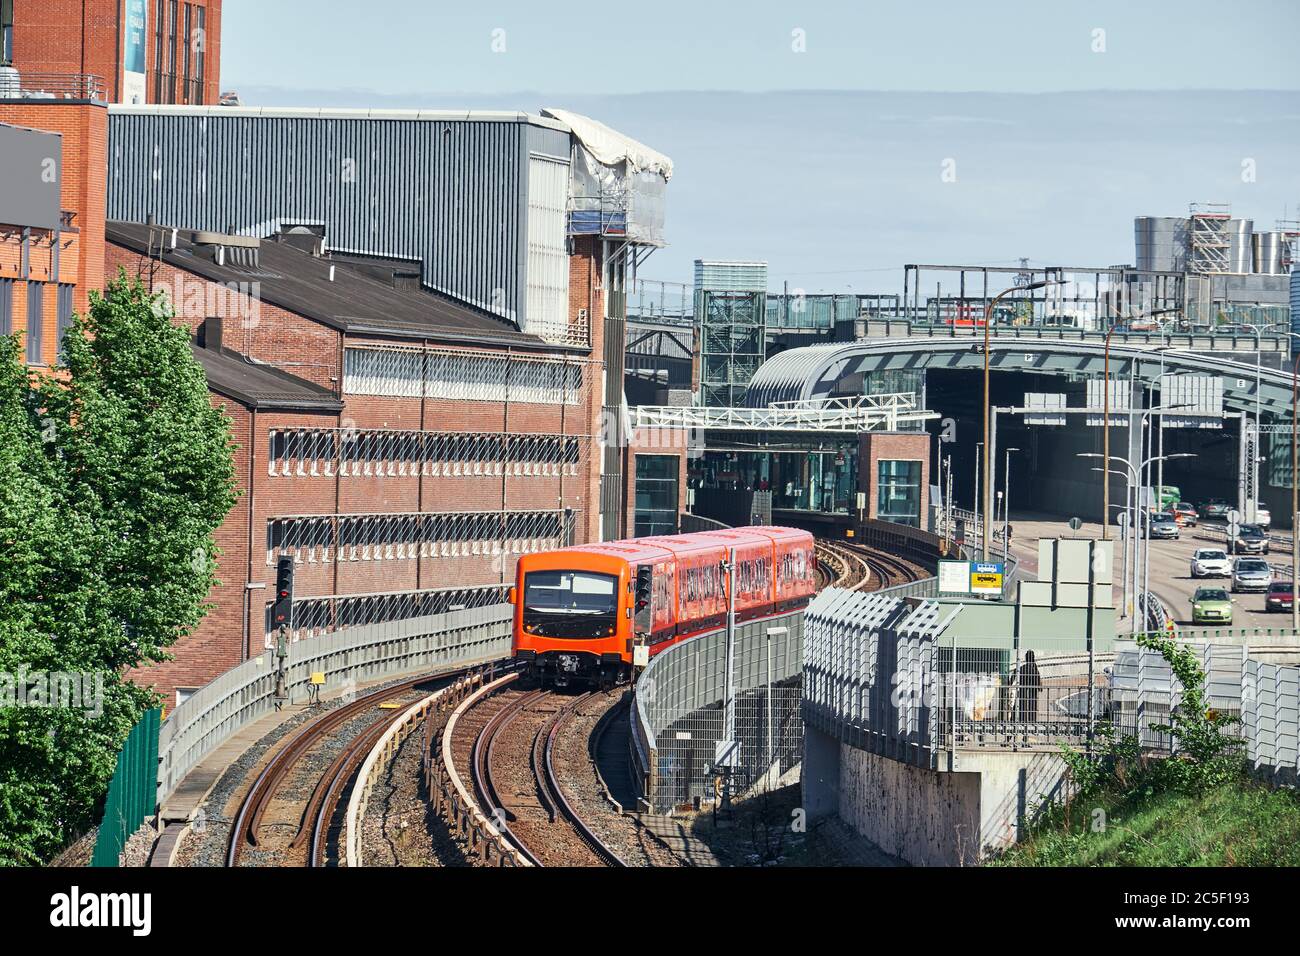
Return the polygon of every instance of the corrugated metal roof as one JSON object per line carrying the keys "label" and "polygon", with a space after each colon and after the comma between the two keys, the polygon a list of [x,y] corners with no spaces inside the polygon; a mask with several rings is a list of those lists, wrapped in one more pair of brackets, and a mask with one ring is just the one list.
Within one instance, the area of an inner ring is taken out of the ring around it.
{"label": "corrugated metal roof", "polygon": [[210,349],[192,345],[193,353],[206,372],[209,388],[215,393],[233,399],[250,408],[334,412],[341,410],[343,405],[332,392],[274,367],[255,363],[232,351]]}
{"label": "corrugated metal roof", "polygon": [[[257,267],[230,264],[218,265],[203,246],[196,245],[187,231],[178,231],[176,249],[167,248],[162,254],[163,261],[214,282],[254,284],[260,300],[345,332],[533,349],[551,348],[535,336],[523,334],[502,320],[431,293],[399,290],[370,278],[345,261],[333,262],[279,242],[261,241]],[[109,222],[105,230],[108,241],[144,255],[148,253],[150,229],[154,230],[154,252],[158,250],[160,233],[170,237],[171,230],[138,223]]]}

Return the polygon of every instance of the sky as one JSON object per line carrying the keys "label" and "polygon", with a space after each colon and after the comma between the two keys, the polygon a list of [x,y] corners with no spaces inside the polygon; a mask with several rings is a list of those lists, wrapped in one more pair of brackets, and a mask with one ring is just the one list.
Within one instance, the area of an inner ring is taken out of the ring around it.
{"label": "sky", "polygon": [[905,262],[926,262],[1101,266],[1133,261],[1134,215],[1185,216],[1189,202],[1229,202],[1262,231],[1284,216],[1300,219],[1300,83],[1295,46],[1300,33],[1300,1],[1259,0],[1239,10],[1221,2],[983,2],[822,4],[674,2],[592,7],[589,15],[543,4],[480,4],[468,12],[397,0],[370,0],[364,18],[337,0],[226,0],[221,86],[238,91],[246,105],[519,109],[566,108],[595,117],[673,157],[676,171],[668,189],[667,248],[654,253],[642,276],[688,283],[695,257],[768,260],[771,288],[787,283],[810,292],[898,292]]}

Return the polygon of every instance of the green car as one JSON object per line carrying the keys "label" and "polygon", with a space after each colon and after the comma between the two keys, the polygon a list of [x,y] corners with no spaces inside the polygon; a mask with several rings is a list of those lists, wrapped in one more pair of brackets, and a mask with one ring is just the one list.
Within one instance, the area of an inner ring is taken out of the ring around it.
{"label": "green car", "polygon": [[1192,600],[1192,624],[1212,624],[1231,625],[1233,612],[1232,601],[1227,591],[1222,588],[1205,587],[1197,589]]}

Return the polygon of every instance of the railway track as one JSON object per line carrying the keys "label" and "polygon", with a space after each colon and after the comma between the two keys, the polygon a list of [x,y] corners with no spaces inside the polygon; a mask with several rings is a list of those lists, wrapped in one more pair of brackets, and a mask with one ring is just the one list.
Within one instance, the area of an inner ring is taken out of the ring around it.
{"label": "railway track", "polygon": [[868,592],[917,581],[929,576],[931,572],[912,562],[866,546],[843,542],[822,540],[816,543],[822,587],[836,587],[854,591]]}
{"label": "railway track", "polygon": [[592,700],[599,692],[570,696],[553,691],[520,689],[513,678],[482,689],[469,702],[469,709],[446,726],[443,751],[468,768],[473,796],[479,810],[501,836],[530,864],[540,866],[624,866],[622,858],[598,836],[566,793],[555,767],[557,742],[583,703]]}
{"label": "railway track", "polygon": [[[338,835],[334,821],[347,794],[349,782],[392,718],[391,713],[384,713],[364,724],[360,732],[352,735],[319,776],[305,801],[282,794],[301,764],[350,725],[381,705],[399,700],[421,686],[455,677],[460,671],[450,674],[424,675],[381,688],[335,708],[308,722],[266,763],[244,795],[236,812],[227,845],[226,865],[239,866],[250,848],[274,851],[300,865],[319,866],[328,863],[330,839]],[[286,843],[282,833],[291,826],[294,833]]]}

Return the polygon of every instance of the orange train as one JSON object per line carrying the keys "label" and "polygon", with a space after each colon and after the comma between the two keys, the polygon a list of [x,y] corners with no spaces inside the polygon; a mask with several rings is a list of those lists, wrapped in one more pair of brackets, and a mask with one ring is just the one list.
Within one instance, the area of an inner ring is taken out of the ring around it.
{"label": "orange train", "polygon": [[644,666],[651,656],[684,639],[725,626],[729,605],[725,564],[735,548],[735,612],[738,623],[769,616],[806,605],[816,589],[816,561],[813,535],[801,530],[782,527],[747,527],[738,529],[632,539],[579,546],[524,556],[518,562],[516,583],[509,598],[514,605],[513,648],[515,658],[544,683],[598,682],[607,685],[628,679],[634,666]]}

